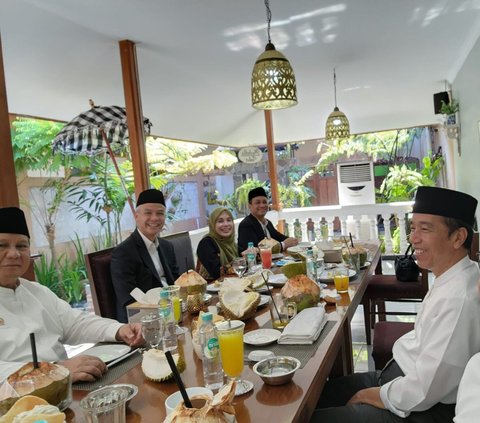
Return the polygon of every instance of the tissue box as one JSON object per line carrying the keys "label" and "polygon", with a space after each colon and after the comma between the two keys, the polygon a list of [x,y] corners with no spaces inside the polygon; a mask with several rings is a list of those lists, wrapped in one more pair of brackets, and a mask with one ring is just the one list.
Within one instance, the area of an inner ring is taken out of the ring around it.
{"label": "tissue box", "polygon": [[323,250],[324,256],[324,262],[327,263],[340,263],[343,261],[342,254],[342,249],[341,247],[339,248],[329,249],[325,249]]}
{"label": "tissue box", "polygon": [[158,313],[159,309],[159,304],[146,304],[135,302],[126,307],[127,311],[128,321],[130,323],[139,323],[143,316],[152,313]]}

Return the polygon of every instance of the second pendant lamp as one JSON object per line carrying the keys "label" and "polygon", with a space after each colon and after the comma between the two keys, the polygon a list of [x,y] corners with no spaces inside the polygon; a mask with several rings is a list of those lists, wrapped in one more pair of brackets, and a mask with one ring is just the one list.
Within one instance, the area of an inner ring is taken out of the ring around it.
{"label": "second pendant lamp", "polygon": [[349,122],[345,114],[339,110],[337,106],[336,87],[336,73],[334,67],[334,94],[335,106],[333,111],[328,117],[326,122],[325,131],[325,139],[328,141],[342,139],[350,137],[350,129]]}

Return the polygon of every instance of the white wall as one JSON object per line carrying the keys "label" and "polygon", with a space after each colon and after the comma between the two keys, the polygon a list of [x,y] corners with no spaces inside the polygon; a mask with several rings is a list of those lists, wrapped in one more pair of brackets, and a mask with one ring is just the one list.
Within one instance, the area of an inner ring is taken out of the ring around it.
{"label": "white wall", "polygon": [[[480,131],[479,127],[480,121],[480,37],[475,44],[457,75],[453,83],[452,89],[453,97],[457,99],[460,105],[461,143],[461,156],[456,155],[456,175],[457,189],[466,192],[480,200]],[[477,207],[477,221],[480,221],[480,211]]]}

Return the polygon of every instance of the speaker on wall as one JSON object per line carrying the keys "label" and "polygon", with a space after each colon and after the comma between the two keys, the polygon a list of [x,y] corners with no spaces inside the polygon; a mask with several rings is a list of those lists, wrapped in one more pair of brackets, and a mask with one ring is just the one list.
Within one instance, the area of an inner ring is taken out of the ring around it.
{"label": "speaker on wall", "polygon": [[434,102],[434,110],[435,114],[441,114],[440,110],[442,105],[442,101],[443,101],[447,104],[449,104],[450,103],[449,96],[448,92],[444,91],[444,92],[435,93],[433,96]]}

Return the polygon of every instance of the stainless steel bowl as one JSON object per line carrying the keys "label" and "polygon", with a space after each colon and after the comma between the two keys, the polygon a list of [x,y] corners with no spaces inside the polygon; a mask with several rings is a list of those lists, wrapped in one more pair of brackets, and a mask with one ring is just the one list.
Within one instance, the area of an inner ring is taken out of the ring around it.
{"label": "stainless steel bowl", "polygon": [[295,372],[300,366],[300,361],[293,357],[285,356],[278,356],[273,358],[268,358],[261,361],[254,365],[253,370],[266,384],[273,385],[279,385],[287,383],[292,379]]}

